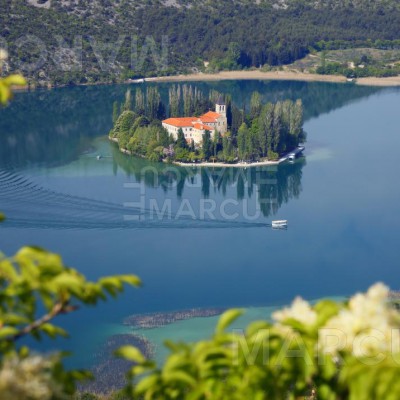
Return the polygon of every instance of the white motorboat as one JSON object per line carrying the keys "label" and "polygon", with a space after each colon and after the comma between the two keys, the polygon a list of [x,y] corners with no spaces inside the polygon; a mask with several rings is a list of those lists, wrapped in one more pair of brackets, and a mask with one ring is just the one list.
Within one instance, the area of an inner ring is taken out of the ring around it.
{"label": "white motorboat", "polygon": [[286,228],[288,224],[288,221],[286,220],[274,220],[276,221],[272,221],[272,228]]}

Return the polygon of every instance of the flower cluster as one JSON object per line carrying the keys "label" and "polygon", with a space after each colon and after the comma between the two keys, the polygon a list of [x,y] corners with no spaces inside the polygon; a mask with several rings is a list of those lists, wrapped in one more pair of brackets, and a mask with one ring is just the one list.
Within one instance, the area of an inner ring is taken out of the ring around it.
{"label": "flower cluster", "polygon": [[366,294],[357,294],[350,299],[347,305],[343,305],[336,315],[332,317],[322,326],[316,327],[318,315],[308,302],[300,298],[296,298],[290,307],[275,312],[272,316],[276,323],[275,327],[283,334],[294,333],[290,321],[294,320],[300,323],[306,328],[318,328],[318,351],[323,353],[332,355],[336,360],[339,355],[344,353],[359,358],[374,358],[379,361],[389,354],[400,353],[400,314],[388,303],[389,289],[380,282],[370,287]]}
{"label": "flower cluster", "polygon": [[8,56],[8,52],[5,50],[1,48],[0,49],[0,68],[3,63],[3,62],[7,60]]}
{"label": "flower cluster", "polygon": [[366,294],[357,294],[350,299],[347,307],[340,310],[337,316],[331,318],[319,333],[319,342],[320,348],[323,352],[335,355],[344,351],[349,353],[357,357],[373,357],[382,356],[383,353],[388,353],[399,352],[399,314],[388,304],[389,289],[381,283],[377,283],[369,289]]}
{"label": "flower cluster", "polygon": [[54,380],[51,372],[53,365],[53,360],[41,356],[36,355],[23,358],[19,358],[15,357],[5,360],[0,371],[0,391],[2,400],[28,399],[35,400],[49,400],[55,398],[63,398],[62,390]]}
{"label": "flower cluster", "polygon": [[272,314],[272,318],[277,322],[282,323],[286,320],[293,319],[305,325],[314,325],[317,319],[317,315],[308,302],[299,297],[296,297],[292,304],[291,308],[284,308],[283,310],[277,311]]}

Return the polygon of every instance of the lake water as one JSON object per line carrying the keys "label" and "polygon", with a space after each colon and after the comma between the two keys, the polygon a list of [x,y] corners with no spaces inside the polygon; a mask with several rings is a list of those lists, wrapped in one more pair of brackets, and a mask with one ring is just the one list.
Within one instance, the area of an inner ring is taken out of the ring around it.
{"label": "lake water", "polygon": [[[106,274],[135,273],[143,279],[144,288],[128,290],[120,299],[60,319],[61,324],[70,330],[73,339],[54,342],[51,346],[72,349],[76,355],[72,363],[89,366],[93,350],[110,334],[125,331],[120,322],[130,314],[204,307],[248,306],[259,318],[261,307],[285,304],[298,295],[311,299],[329,296],[345,296],[366,288],[375,281],[382,281],[398,289],[398,248],[400,221],[399,149],[400,145],[400,90],[333,84],[293,82],[230,81],[194,84],[206,92],[211,88],[231,94],[236,105],[248,104],[251,92],[258,89],[265,101],[302,98],[305,106],[305,129],[308,134],[305,157],[292,164],[252,169],[182,169],[122,155],[105,137],[111,127],[112,102],[122,100],[126,86],[72,88],[17,94],[10,107],[0,110],[0,208],[9,218],[0,227],[1,250],[10,255],[24,244],[35,244],[62,254],[66,263],[79,269],[92,279]],[[156,341],[163,335],[191,339],[199,324],[195,321],[188,331],[181,322],[148,334]],[[284,231],[273,230],[268,226],[272,219],[289,219],[289,228]],[[166,96],[168,84],[159,84],[162,94]]]}

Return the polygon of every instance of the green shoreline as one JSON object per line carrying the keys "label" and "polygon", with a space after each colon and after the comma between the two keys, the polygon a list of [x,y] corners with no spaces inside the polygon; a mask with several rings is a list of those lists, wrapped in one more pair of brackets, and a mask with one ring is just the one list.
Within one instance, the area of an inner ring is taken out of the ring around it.
{"label": "green shoreline", "polygon": [[[266,166],[275,166],[280,164],[288,160],[289,155],[295,151],[300,147],[304,148],[296,154],[301,154],[305,150],[305,146],[303,145],[286,153],[281,156],[279,160],[275,161],[267,161],[251,162],[249,163],[245,162],[231,163],[233,164],[218,162],[205,162],[187,163],[175,161],[169,163],[175,165],[182,167],[190,168],[195,167],[218,168],[248,168]],[[128,150],[119,147],[119,151],[124,154],[131,156],[147,159],[146,157],[142,157],[139,155],[134,154]],[[118,139],[108,137],[110,141],[118,144]],[[162,162],[167,163],[164,159]]]}

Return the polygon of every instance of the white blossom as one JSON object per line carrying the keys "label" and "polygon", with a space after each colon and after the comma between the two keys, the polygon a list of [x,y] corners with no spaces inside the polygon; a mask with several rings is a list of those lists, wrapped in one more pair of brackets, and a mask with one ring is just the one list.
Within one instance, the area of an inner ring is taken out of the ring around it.
{"label": "white blossom", "polygon": [[8,52],[5,50],[0,48],[0,63],[6,60],[7,60],[8,56]]}
{"label": "white blossom", "polygon": [[64,397],[58,383],[54,382],[51,374],[51,370],[53,363],[53,360],[36,355],[21,359],[16,357],[5,360],[0,370],[0,391],[2,400],[49,400],[56,397],[60,399]]}
{"label": "white blossom", "polygon": [[317,319],[317,315],[308,302],[297,296],[290,307],[284,308],[283,310],[277,311],[272,314],[272,318],[276,321],[282,323],[289,319],[294,319],[306,325],[314,325]]}
{"label": "white blossom", "polygon": [[370,287],[366,294],[357,294],[350,299],[348,306],[340,311],[338,315],[330,319],[319,333],[319,346],[322,351],[336,355],[341,351],[347,352],[357,357],[375,357],[381,354],[399,350],[394,347],[400,338],[399,331],[399,314],[388,305],[388,301],[389,289],[380,282]]}

